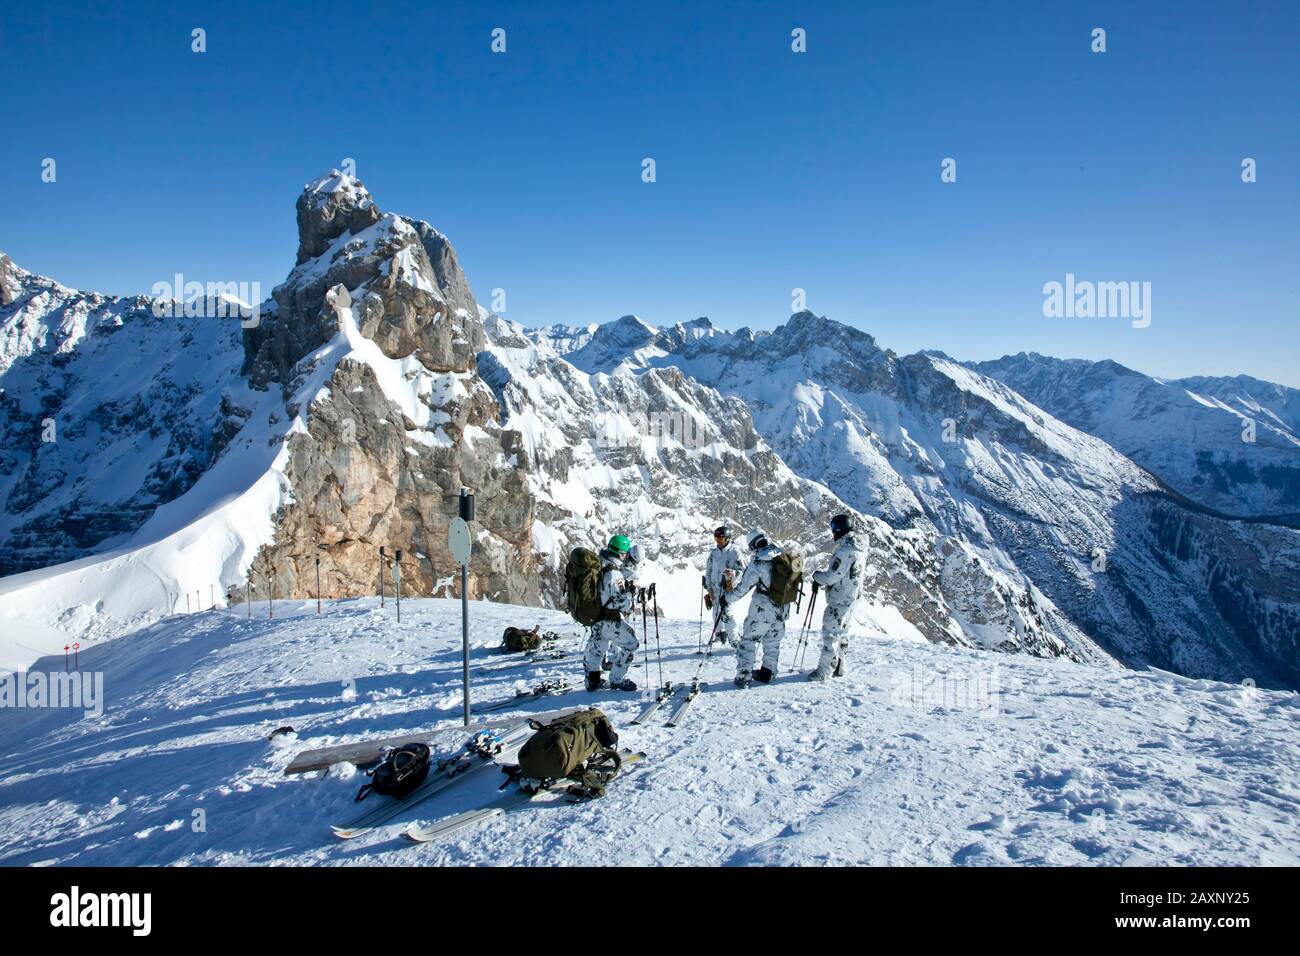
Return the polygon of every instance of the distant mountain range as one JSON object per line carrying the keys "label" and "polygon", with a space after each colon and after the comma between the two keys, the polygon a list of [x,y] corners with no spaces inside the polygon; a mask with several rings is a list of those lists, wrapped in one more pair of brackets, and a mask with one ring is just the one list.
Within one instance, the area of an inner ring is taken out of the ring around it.
{"label": "distant mountain range", "polygon": [[[445,532],[462,484],[478,492],[472,594],[524,604],[558,604],[562,559],[570,548],[625,530],[647,548],[647,568],[668,612],[694,618],[709,530],[722,520],[742,529],[759,523],[818,563],[836,510],[854,510],[868,545],[870,578],[860,626],[942,643],[1115,665],[1160,667],[1199,677],[1300,687],[1300,392],[1249,378],[1160,381],[1114,364],[1020,355],[966,364],[932,351],[900,357],[860,330],[802,311],[771,332],[717,330],[705,318],[658,329],[630,315],[604,325],[529,329],[479,308],[449,241],[427,223],[381,212],[361,182],[334,171],[305,187],[298,204],[298,260],[247,330],[231,319],[156,317],[150,298],[111,298],[67,289],[0,258],[0,424],[8,435],[0,465],[0,612],[24,629],[24,648],[50,649],[74,635],[97,640],[215,593],[313,595],[318,556],[329,596],[377,590],[379,546],[401,551],[405,592],[450,594],[455,580]],[[0,665],[28,654],[10,645]]]}

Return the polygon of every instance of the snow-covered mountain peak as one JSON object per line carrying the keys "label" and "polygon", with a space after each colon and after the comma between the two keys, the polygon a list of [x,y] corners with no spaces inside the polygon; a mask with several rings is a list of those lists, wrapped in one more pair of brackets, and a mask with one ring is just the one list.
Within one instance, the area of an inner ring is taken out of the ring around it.
{"label": "snow-covered mountain peak", "polygon": [[361,181],[336,169],[331,169],[328,173],[307,184],[299,198],[297,206],[299,237],[298,264],[325,252],[332,240],[346,232],[355,233],[379,220],[380,212],[371,195]]}

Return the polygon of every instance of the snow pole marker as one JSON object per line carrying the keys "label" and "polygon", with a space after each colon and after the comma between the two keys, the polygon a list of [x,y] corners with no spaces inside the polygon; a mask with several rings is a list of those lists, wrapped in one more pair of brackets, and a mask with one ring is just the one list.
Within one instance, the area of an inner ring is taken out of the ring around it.
{"label": "snow pole marker", "polygon": [[74,658],[74,669],[79,669],[79,642],[74,642],[73,646]]}
{"label": "snow pole marker", "polygon": [[187,591],[185,595],[186,599],[187,607],[187,614],[192,613],[191,609],[189,596]]}
{"label": "snow pole marker", "polygon": [[400,588],[401,578],[400,563],[402,556],[402,551],[398,549],[395,553],[395,562],[393,568],[393,575],[395,583],[395,589],[396,611],[397,623],[400,623]]}
{"label": "snow pole marker", "polygon": [[454,560],[461,566],[462,631],[463,718],[465,726],[469,726],[471,710],[469,657],[468,568],[472,551],[472,542],[469,525],[475,516],[474,493],[462,485],[459,498],[459,514],[449,525],[448,533],[449,547]]}
{"label": "snow pole marker", "polygon": [[70,646],[65,644],[64,648],[65,654],[65,671],[69,670],[69,654]]}
{"label": "snow pole marker", "polygon": [[315,560],[316,592],[317,606],[317,614],[321,615],[321,600],[320,577],[320,558],[316,555]]}

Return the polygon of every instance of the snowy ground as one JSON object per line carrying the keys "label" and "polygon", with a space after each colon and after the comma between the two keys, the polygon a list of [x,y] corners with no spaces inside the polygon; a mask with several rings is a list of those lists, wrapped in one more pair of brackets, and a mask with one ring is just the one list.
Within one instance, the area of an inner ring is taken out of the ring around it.
{"label": "snowy ground", "polygon": [[[82,654],[82,671],[103,671],[108,706],[100,719],[59,709],[0,709],[0,863],[9,865],[314,863],[327,864],[1295,864],[1299,861],[1300,695],[947,648],[876,635],[857,639],[851,677],[828,685],[810,685],[793,673],[744,693],[731,687],[731,651],[705,661],[702,676],[713,684],[681,729],[629,726],[643,696],[577,691],[531,704],[533,711],[596,702],[613,717],[627,746],[647,751],[649,760],[616,782],[605,799],[581,805],[544,799],[441,845],[412,846],[398,836],[410,819],[432,820],[495,795],[496,780],[467,781],[360,841],[337,842],[327,825],[353,816],[360,774],[345,764],[325,775],[283,776],[296,752],[329,744],[443,726],[437,750],[459,747],[459,603],[439,600],[404,601],[399,626],[392,609],[370,599],[334,602],[319,619],[312,604],[278,604],[274,621],[256,604],[254,620],[222,611],[174,617]],[[561,613],[478,603],[472,605],[476,664],[500,660],[489,651],[506,623],[555,629],[576,649],[579,629]],[[696,621],[671,621],[662,625],[665,676],[686,680],[698,667]],[[582,678],[573,658],[478,680],[475,700],[500,699],[548,675]],[[292,723],[298,735],[269,742],[270,730]],[[62,671],[62,656],[38,668]]]}

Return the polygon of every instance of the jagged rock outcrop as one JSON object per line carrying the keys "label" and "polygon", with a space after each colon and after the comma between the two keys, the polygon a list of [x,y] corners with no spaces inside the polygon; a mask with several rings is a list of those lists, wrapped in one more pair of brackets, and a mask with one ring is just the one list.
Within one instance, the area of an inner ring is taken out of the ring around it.
{"label": "jagged rock outcrop", "polygon": [[10,257],[0,252],[0,307],[6,307],[12,304],[21,292],[21,287],[17,275],[17,271]]}
{"label": "jagged rock outcrop", "polygon": [[288,456],[283,469],[294,499],[276,515],[274,542],[263,549],[255,565],[263,577],[274,573],[278,593],[301,595],[314,591],[315,556],[322,557],[323,589],[330,594],[373,593],[378,587],[380,545],[392,556],[401,549],[403,589],[410,595],[449,593],[455,576],[446,533],[463,485],[476,491],[478,539],[471,569],[471,595],[521,603],[538,603],[540,591],[531,551],[533,508],[518,432],[501,429],[495,396],[478,375],[476,357],[485,340],[473,295],[449,241],[428,224],[381,212],[359,181],[334,171],[307,186],[298,202],[299,262],[276,290],[260,325],[245,332],[245,368],[254,387],[280,386],[288,417],[302,422],[286,436]]}

